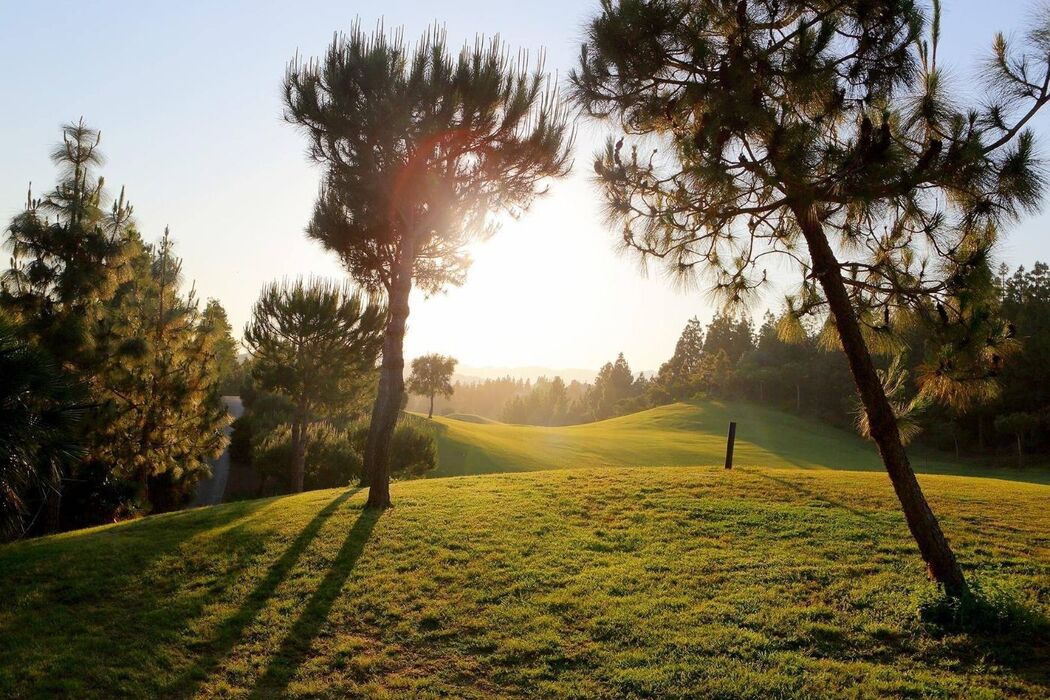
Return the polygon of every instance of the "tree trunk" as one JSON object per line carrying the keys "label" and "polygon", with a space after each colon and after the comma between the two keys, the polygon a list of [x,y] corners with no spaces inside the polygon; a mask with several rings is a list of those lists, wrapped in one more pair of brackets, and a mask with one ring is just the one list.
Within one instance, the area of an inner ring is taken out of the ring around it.
{"label": "tree trunk", "polygon": [[1018,467],[1023,469],[1023,458],[1022,437],[1021,433],[1017,433],[1016,438],[1017,451],[1018,461]]}
{"label": "tree trunk", "polygon": [[430,403],[429,408],[428,419],[432,419],[434,407],[434,400],[435,398],[433,394],[430,397]]}
{"label": "tree trunk", "polygon": [[305,461],[307,437],[306,421],[300,416],[293,421],[291,438],[292,442],[292,457],[290,486],[293,493],[300,493],[304,490],[305,472]]}
{"label": "tree trunk", "polygon": [[904,450],[894,414],[865,342],[837,260],[829,244],[820,221],[811,207],[797,206],[794,211],[810,252],[814,275],[822,286],[857,388],[867,415],[871,434],[877,446],[896,493],[901,503],[908,526],[927,565],[930,576],[944,587],[946,594],[959,598],[968,592],[965,579],[953,552],[923,494]]}
{"label": "tree trunk", "polygon": [[796,412],[799,413],[801,412],[801,392],[800,383],[796,381]]}
{"label": "tree trunk", "polygon": [[414,251],[412,242],[403,238],[402,248],[393,273],[389,291],[387,324],[385,328],[379,384],[365,449],[364,472],[368,479],[369,493],[366,506],[376,508],[387,508],[391,505],[389,489],[389,447],[400,409],[404,391],[404,368],[403,345],[407,320],[414,262]]}
{"label": "tree trunk", "polygon": [[44,529],[47,534],[54,534],[61,531],[61,498],[62,494],[59,486],[48,491],[46,497],[46,505]]}

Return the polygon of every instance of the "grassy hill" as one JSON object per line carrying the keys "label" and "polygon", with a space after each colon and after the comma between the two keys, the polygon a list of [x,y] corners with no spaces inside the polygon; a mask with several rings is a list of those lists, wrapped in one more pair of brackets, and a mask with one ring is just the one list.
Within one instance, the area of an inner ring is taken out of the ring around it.
{"label": "grassy hill", "polygon": [[[363,492],[334,490],[212,507],[0,547],[0,697],[377,697],[642,697],[799,698],[826,697],[1047,697],[1050,693],[1047,635],[1034,632],[1000,638],[940,632],[921,623],[915,611],[930,589],[886,478],[882,474],[793,468],[779,468],[581,469],[404,482],[393,485],[394,509],[381,515],[362,510]],[[966,477],[922,476],[921,480],[971,577],[1012,590],[1033,610],[1050,610],[1050,486]],[[777,453],[777,442],[744,427],[746,462]],[[641,455],[645,440],[631,437]]]}
{"label": "grassy hill", "polygon": [[[730,421],[738,422],[734,464],[794,468],[825,468],[868,471],[883,469],[874,446],[854,434],[816,421],[750,403],[701,402],[669,404],[626,416],[583,425],[556,427],[513,425],[457,416],[435,417],[439,450],[439,466],[435,475],[442,476],[596,466],[675,466],[724,464],[727,427]],[[1046,483],[1050,482],[1047,469],[987,471],[912,452],[915,469],[930,473],[989,475]]]}

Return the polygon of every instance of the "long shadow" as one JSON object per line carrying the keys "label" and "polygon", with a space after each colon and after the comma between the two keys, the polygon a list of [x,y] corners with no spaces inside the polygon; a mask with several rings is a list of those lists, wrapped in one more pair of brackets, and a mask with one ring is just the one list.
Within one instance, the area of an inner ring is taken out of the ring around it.
{"label": "long shadow", "polygon": [[283,697],[294,674],[306,658],[314,641],[318,635],[343,587],[353,570],[382,512],[376,509],[363,509],[346,538],[323,580],[314,592],[294,625],[271,660],[263,676],[258,682],[252,693],[253,698]]}
{"label": "long shadow", "polygon": [[241,638],[246,628],[257,616],[295,565],[300,556],[317,535],[324,524],[342,504],[361,489],[354,487],[335,498],[314,516],[251,592],[234,615],[226,619],[206,646],[205,656],[163,692],[162,696],[192,696],[204,681],[211,676]]}
{"label": "long shadow", "polygon": [[859,510],[843,503],[814,492],[786,479],[779,478],[764,472],[754,471],[749,473],[756,475],[786,487],[800,494],[808,497],[847,511],[856,516],[871,520],[874,514]]}

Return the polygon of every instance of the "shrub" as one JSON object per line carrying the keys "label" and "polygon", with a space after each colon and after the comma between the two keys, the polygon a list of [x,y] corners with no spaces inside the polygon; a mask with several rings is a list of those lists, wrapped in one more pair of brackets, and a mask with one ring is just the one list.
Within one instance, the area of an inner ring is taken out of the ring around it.
{"label": "shrub", "polygon": [[945,595],[939,587],[930,586],[921,590],[917,597],[919,616],[923,622],[946,631],[975,633],[979,634],[1044,635],[1050,630],[1050,622],[1042,612],[1028,604],[1020,593],[999,583],[971,580],[969,594],[960,598]]}
{"label": "shrub", "polygon": [[392,478],[413,478],[418,477],[435,468],[437,455],[436,442],[432,434],[415,426],[403,423],[397,426],[391,440],[390,457],[390,470]]}

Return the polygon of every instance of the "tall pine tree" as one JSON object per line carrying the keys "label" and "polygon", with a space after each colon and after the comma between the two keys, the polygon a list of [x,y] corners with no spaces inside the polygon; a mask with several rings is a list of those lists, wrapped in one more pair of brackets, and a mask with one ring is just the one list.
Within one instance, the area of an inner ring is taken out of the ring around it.
{"label": "tall pine tree", "polygon": [[983,102],[960,109],[937,62],[940,5],[934,0],[932,19],[916,0],[670,0],[664,1],[604,0],[588,28],[579,66],[572,76],[578,103],[593,116],[614,118],[627,134],[646,135],[666,149],[646,152],[612,138],[593,164],[623,246],[663,260],[675,275],[702,274],[728,303],[745,303],[767,279],[767,260],[777,259],[793,267],[802,291],[791,303],[792,316],[813,312],[828,316],[827,334],[846,355],[874,439],[928,570],[953,597],[968,592],[962,570],[920,488],[903,447],[896,416],[871,356],[873,351],[893,347],[899,330],[916,321],[957,327],[968,340],[966,352],[945,351],[935,367],[929,393],[944,395],[947,383],[970,374],[959,360],[976,346],[987,348],[971,360],[992,361],[1005,334],[1003,326],[959,306],[976,302],[1001,225],[1040,205],[1043,182],[1028,122],[1050,99],[1050,22],[1041,14],[1018,52],[1002,34],[996,37],[984,76]]}

